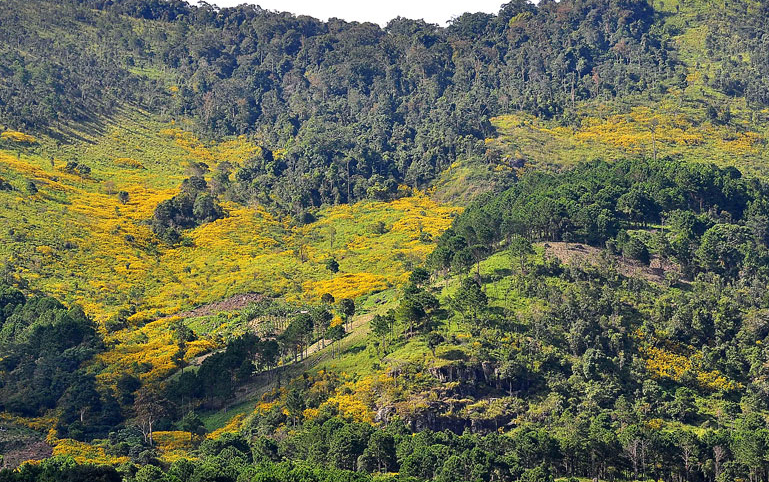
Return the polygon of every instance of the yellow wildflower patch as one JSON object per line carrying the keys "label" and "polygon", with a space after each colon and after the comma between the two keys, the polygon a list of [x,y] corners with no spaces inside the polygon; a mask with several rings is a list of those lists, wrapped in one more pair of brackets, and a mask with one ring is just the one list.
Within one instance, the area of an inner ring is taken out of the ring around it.
{"label": "yellow wildflower patch", "polygon": [[215,439],[226,433],[237,433],[240,429],[245,418],[245,414],[238,414],[229,421],[225,426],[210,433],[205,436],[209,439]]}
{"label": "yellow wildflower patch", "polygon": [[385,277],[371,273],[351,273],[349,274],[342,274],[331,279],[314,282],[309,282],[305,283],[304,288],[306,292],[312,293],[318,298],[325,293],[329,293],[337,299],[346,298],[354,299],[364,294],[372,293],[386,289],[388,286]]}
{"label": "yellow wildflower patch", "polygon": [[5,131],[0,134],[0,139],[17,143],[24,144],[32,144],[37,143],[37,139],[34,136],[17,131]]}
{"label": "yellow wildflower patch", "polygon": [[71,439],[56,439],[53,448],[53,456],[67,456],[71,457],[79,464],[85,464],[87,463],[99,465],[117,465],[130,461],[129,456],[117,457],[108,455],[102,447],[81,442]]}
{"label": "yellow wildflower patch", "polygon": [[156,448],[160,453],[160,459],[167,463],[172,463],[177,460],[184,458],[189,458],[189,451],[194,448],[194,435],[189,432],[181,431],[157,431],[153,433],[153,440]]}
{"label": "yellow wildflower patch", "polygon": [[704,388],[715,391],[731,391],[743,387],[740,383],[730,380],[725,376],[716,371],[702,371],[696,368],[696,362],[702,358],[701,354],[697,353],[689,356],[681,355],[665,349],[654,347],[648,347],[643,350],[646,360],[646,366],[652,375],[658,378],[666,378],[680,382],[690,377]]}

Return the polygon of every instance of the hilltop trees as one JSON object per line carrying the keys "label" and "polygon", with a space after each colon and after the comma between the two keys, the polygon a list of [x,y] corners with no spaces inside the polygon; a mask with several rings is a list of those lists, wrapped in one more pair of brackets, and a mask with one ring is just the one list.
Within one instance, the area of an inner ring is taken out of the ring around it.
{"label": "hilltop trees", "polygon": [[[761,243],[748,243],[753,229],[762,230],[757,220],[766,215],[762,199],[768,190],[763,184],[743,179],[733,168],[721,168],[711,165],[689,164],[667,159],[652,160],[625,160],[610,164],[600,162],[588,163],[562,174],[535,173],[522,179],[517,185],[492,199],[473,205],[462,214],[454,225],[442,235],[431,262],[435,267],[460,272],[468,268],[471,259],[495,249],[497,242],[506,243],[513,256],[523,259],[518,253],[527,251],[526,244],[535,241],[573,241],[618,249],[626,256],[648,265],[651,247],[629,231],[642,226],[665,221],[670,232],[662,241],[686,272],[706,270],[733,277],[749,259],[754,259],[763,248]],[[756,246],[759,251],[748,249],[748,245]]]}
{"label": "hilltop trees", "polygon": [[[263,151],[234,173],[234,182],[220,173],[213,176],[215,195],[231,189],[233,200],[271,204],[299,216],[309,208],[370,198],[383,200],[396,196],[398,183],[421,189],[459,157],[480,158],[486,151],[483,140],[491,135],[490,116],[519,109],[548,118],[561,116],[581,100],[612,97],[648,90],[683,71],[653,25],[655,14],[648,2],[570,1],[564,4],[509,2],[495,15],[469,13],[454,19],[448,28],[396,17],[383,28],[367,23],[316,20],[244,5],[227,9],[145,0],[114,2],[68,0],[61,2],[36,1],[37,9],[23,9],[20,0],[9,0],[0,5],[0,36],[17,40],[3,46],[0,64],[0,120],[11,126],[40,130],[63,122],[82,122],[117,114],[117,107],[125,102],[193,122],[195,130],[213,138],[244,134],[258,137]],[[144,69],[168,72],[168,80],[142,74]],[[125,16],[152,21],[152,28],[134,28],[135,20]],[[211,212],[212,205],[203,196],[199,210]],[[39,31],[55,31],[56,45]],[[162,231],[172,227],[162,215]],[[200,212],[195,219],[210,217]],[[90,46],[98,44],[98,55]]]}

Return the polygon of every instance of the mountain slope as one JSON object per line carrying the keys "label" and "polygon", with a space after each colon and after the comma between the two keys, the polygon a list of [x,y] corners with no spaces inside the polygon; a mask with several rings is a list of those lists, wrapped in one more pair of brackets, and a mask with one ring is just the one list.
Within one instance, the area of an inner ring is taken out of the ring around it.
{"label": "mountain slope", "polygon": [[0,11],[0,74],[0,400],[3,464],[17,466],[23,454],[55,457],[0,473],[0,480],[259,480],[548,481],[562,479],[705,481],[765,480],[769,400],[766,388],[767,185],[767,7],[764,2],[616,1],[509,2],[496,15],[464,14],[445,28],[399,18],[385,26],[298,17],[245,5],[229,10],[165,0],[6,0]]}

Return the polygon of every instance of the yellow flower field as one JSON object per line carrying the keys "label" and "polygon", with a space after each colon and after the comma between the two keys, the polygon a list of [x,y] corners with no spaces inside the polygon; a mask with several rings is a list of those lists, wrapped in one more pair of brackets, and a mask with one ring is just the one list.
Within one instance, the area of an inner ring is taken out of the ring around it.
{"label": "yellow flower field", "polygon": [[[261,150],[243,137],[210,144],[175,126],[145,119],[138,115],[110,126],[102,137],[92,138],[92,142],[55,148],[59,159],[46,154],[46,139],[38,140],[42,147],[24,152],[0,150],[0,176],[11,180],[17,190],[0,192],[0,216],[14,220],[13,229],[0,231],[0,261],[12,267],[11,275],[68,303],[79,303],[98,323],[105,323],[120,313],[128,312],[129,329],[106,335],[112,349],[98,357],[99,380],[110,385],[118,374],[144,366],[139,376],[144,380],[162,379],[176,369],[171,360],[176,348],[168,329],[168,315],[241,293],[255,292],[296,301],[314,301],[327,292],[338,298],[354,298],[401,284],[413,266],[423,262],[433,245],[431,241],[449,226],[460,209],[438,204],[424,194],[404,188],[403,197],[391,202],[365,201],[352,205],[330,206],[317,211],[315,223],[298,226],[291,217],[273,214],[264,209],[223,202],[226,217],[184,233],[189,242],[169,247],[154,236],[149,225],[156,205],[176,194],[191,165],[202,161],[212,169],[223,160],[238,166]],[[188,360],[215,347],[217,341],[202,339],[187,345]],[[86,176],[64,168],[70,162],[82,163],[92,169]],[[324,267],[326,259],[336,258],[341,270],[334,274]],[[34,195],[26,193],[25,186],[32,179],[39,189]],[[128,193],[127,200],[117,198],[120,191]]]}

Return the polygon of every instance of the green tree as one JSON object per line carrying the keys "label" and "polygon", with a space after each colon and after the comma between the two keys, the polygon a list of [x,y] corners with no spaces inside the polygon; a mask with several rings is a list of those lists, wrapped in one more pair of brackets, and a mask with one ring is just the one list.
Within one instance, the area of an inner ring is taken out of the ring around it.
{"label": "green tree", "polygon": [[297,425],[297,421],[301,419],[305,407],[305,403],[303,393],[296,387],[292,387],[289,391],[286,397],[286,407],[292,420],[293,427]]}
{"label": "green tree", "polygon": [[95,381],[93,377],[85,375],[79,375],[70,381],[69,386],[62,397],[59,402],[65,412],[75,412],[80,423],[84,423],[85,419],[86,413],[100,410],[101,406],[101,397],[96,388]]}
{"label": "green tree", "polygon": [[426,343],[432,354],[434,358],[436,349],[444,340],[443,336],[437,332],[433,331],[428,333],[426,339]]}
{"label": "green tree", "polygon": [[623,255],[627,257],[648,265],[650,261],[650,254],[648,248],[641,240],[636,237],[631,237],[625,244],[623,248]]}
{"label": "green tree", "polygon": [[513,235],[510,240],[509,247],[511,257],[517,258],[520,264],[520,273],[524,275],[527,255],[535,253],[534,252],[532,245],[526,238],[520,235]]}
{"label": "green tree", "polygon": [[705,232],[702,237],[700,246],[696,252],[696,256],[703,268],[732,278],[736,277],[743,263],[745,245],[750,238],[749,230],[742,226],[731,224],[716,224]]}
{"label": "green tree", "polygon": [[352,321],[352,319],[355,314],[356,309],[354,300],[347,298],[339,300],[339,310],[348,328],[346,329],[350,330]]}
{"label": "green tree", "polygon": [[375,471],[381,473],[394,471],[396,467],[396,450],[394,437],[389,433],[383,430],[375,430],[370,437],[367,445],[358,463],[358,468],[371,472]]}
{"label": "green tree", "polygon": [[488,299],[486,295],[483,291],[479,283],[474,278],[463,278],[459,287],[454,295],[451,299],[451,306],[462,314],[464,320],[469,316],[471,321],[476,321],[479,314],[483,312],[487,307],[488,303]]}
{"label": "green tree", "polygon": [[389,320],[387,315],[384,316],[377,313],[371,320],[371,325],[372,331],[374,335],[381,339],[382,346],[384,351],[386,351],[387,336],[390,332],[392,322]]}
{"label": "green tree", "polygon": [[166,476],[161,469],[153,465],[145,465],[139,469],[133,479],[137,482],[163,482],[167,480]]}
{"label": "green tree", "polygon": [[766,427],[766,423],[760,415],[756,413],[750,413],[737,421],[732,443],[732,449],[736,461],[747,469],[749,473],[751,481],[758,481],[766,467],[766,463],[765,455],[769,449],[769,432]]}
{"label": "green tree", "polygon": [[410,273],[409,278],[409,282],[417,286],[421,286],[425,284],[430,278],[430,274],[426,269],[421,267],[417,267]]}
{"label": "green tree", "polygon": [[325,262],[325,266],[329,271],[333,273],[337,273],[339,270],[339,264],[336,259],[332,258],[328,258]]}
{"label": "green tree", "polygon": [[190,440],[192,441],[194,436],[197,435],[199,436],[205,434],[206,430],[202,420],[194,411],[191,411],[186,413],[179,423],[179,428],[183,431],[190,432]]}
{"label": "green tree", "polygon": [[325,348],[325,335],[333,318],[332,313],[323,307],[316,307],[311,312],[313,324],[321,339],[322,348]]}
{"label": "green tree", "polygon": [[332,340],[332,359],[336,356],[335,354],[338,350],[338,345],[340,340],[345,336],[345,330],[343,324],[339,324],[329,328],[326,336]]}

